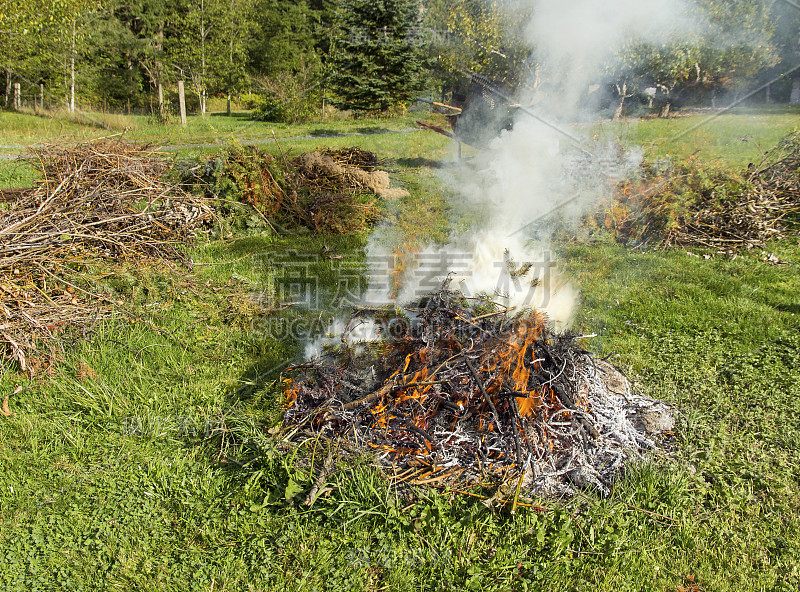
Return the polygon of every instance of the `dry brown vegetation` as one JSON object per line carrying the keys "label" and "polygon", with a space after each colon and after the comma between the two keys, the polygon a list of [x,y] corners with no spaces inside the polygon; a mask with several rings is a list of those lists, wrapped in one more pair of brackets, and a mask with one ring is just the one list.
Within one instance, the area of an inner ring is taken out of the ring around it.
{"label": "dry brown vegetation", "polygon": [[46,353],[50,359],[56,357],[60,346],[56,336],[68,326],[84,326],[111,314],[116,301],[92,283],[90,270],[97,262],[155,258],[191,264],[177,245],[191,239],[196,229],[210,221],[212,210],[206,199],[195,196],[166,181],[165,176],[173,163],[148,148],[110,140],[101,140],[72,146],[47,145],[30,149],[25,159],[38,171],[41,180],[35,188],[16,192],[0,215],[0,341],[5,347],[3,354],[14,358],[23,370],[30,370],[27,358],[32,352]]}
{"label": "dry brown vegetation", "polygon": [[665,246],[682,246],[697,245],[716,248],[757,247],[772,239],[784,237],[796,222],[796,217],[800,210],[800,134],[796,133],[786,137],[777,145],[765,153],[759,162],[738,173],[713,169],[691,159],[678,165],[662,167],[650,162],[643,163],[640,178],[620,183],[611,202],[599,216],[599,221],[623,240]]}

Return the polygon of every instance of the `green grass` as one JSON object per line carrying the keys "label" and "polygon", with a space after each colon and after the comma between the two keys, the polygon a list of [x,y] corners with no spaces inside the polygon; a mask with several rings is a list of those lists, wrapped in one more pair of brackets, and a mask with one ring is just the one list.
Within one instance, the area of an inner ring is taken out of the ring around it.
{"label": "green grass", "polygon": [[[476,499],[423,489],[412,502],[391,492],[369,459],[349,459],[329,478],[331,489],[309,509],[299,503],[311,484],[309,461],[324,456],[325,443],[311,440],[297,450],[287,448],[269,431],[281,418],[279,369],[301,353],[302,341],[283,337],[286,326],[323,327],[333,311],[271,310],[275,303],[260,297],[276,279],[275,261],[289,252],[306,253],[324,295],[358,279],[366,236],[325,237],[266,235],[193,246],[194,272],[124,265],[108,267],[101,281],[124,303],[117,319],[96,324],[91,332],[67,344],[64,360],[50,377],[44,370],[32,381],[4,361],[0,367],[0,400],[8,393],[12,417],[0,419],[0,588],[4,590],[593,590],[677,590],[694,582],[703,590],[796,590],[800,585],[800,371],[800,244],[795,237],[768,246],[786,265],[769,265],[758,252],[745,252],[733,259],[711,252],[632,250],[607,241],[559,246],[559,264],[582,290],[576,330],[599,335],[585,344],[625,370],[638,390],[676,405],[681,412],[675,453],[629,469],[607,500],[587,492],[571,500],[539,500],[546,510],[489,511]],[[378,152],[412,196],[387,205],[388,226],[409,242],[446,237],[453,214],[430,162],[450,159],[448,143],[434,134],[413,133],[325,140],[329,145],[356,144]],[[355,267],[317,256],[325,247],[345,256]],[[283,143],[283,150],[301,151],[315,141]]]}
{"label": "green grass", "polygon": [[780,138],[787,134],[800,129],[800,109],[794,106],[753,109],[741,107],[715,116],[713,112],[679,116],[667,119],[625,120],[595,126],[595,132],[598,138],[607,139],[619,138],[624,144],[641,146],[647,155],[654,157],[672,157],[679,160],[694,156],[709,163],[743,169],[751,162],[758,164],[761,154],[776,144]]}
{"label": "green grass", "polygon": [[21,188],[33,186],[38,177],[36,171],[28,165],[17,161],[5,160],[0,160],[0,187],[5,188]]}
{"label": "green grass", "polygon": [[327,121],[293,125],[252,120],[248,112],[234,112],[229,117],[223,112],[208,113],[206,117],[195,115],[188,116],[185,129],[176,120],[167,125],[155,122],[150,116],[108,114],[88,112],[72,114],[61,110],[43,117],[28,113],[0,112],[0,128],[3,132],[0,149],[8,153],[23,145],[42,142],[69,142],[121,133],[128,139],[162,145],[186,145],[223,142],[236,138],[241,141],[258,141],[271,140],[273,131],[276,137],[299,137],[320,138],[340,134],[377,134],[408,129],[416,127],[413,113],[390,119],[368,119]]}
{"label": "green grass", "polygon": [[[4,393],[21,383],[26,389],[9,402],[16,415],[1,424],[0,546],[4,552],[3,589],[75,588],[188,589],[275,589],[510,589],[675,590],[690,575],[707,590],[794,590],[798,583],[800,469],[797,464],[800,422],[797,324],[800,250],[796,244],[775,245],[789,266],[771,266],[753,257],[703,260],[678,252],[635,252],[610,244],[566,247],[562,255],[584,292],[578,329],[600,333],[592,347],[629,371],[638,389],[676,404],[685,413],[676,458],[632,469],[605,501],[587,493],[572,501],[541,500],[547,512],[492,513],[468,498],[428,491],[412,506],[392,494],[367,461],[348,463],[331,479],[335,490],[309,510],[289,502],[311,484],[304,464],[272,442],[266,430],[280,419],[273,367],[296,353],[296,345],[253,332],[253,312],[232,304],[236,297],[207,290],[199,296],[156,275],[114,285],[132,304],[158,303],[151,317],[99,326],[89,342],[77,342],[59,376],[30,383],[6,369],[1,380]],[[269,279],[255,256],[201,271],[199,280],[242,276],[255,283]],[[275,243],[254,237],[248,245],[198,248],[197,260],[231,261]],[[81,372],[81,363],[95,370],[96,379]],[[299,455],[312,455],[315,444],[311,441]],[[222,451],[247,466],[223,461]]]}

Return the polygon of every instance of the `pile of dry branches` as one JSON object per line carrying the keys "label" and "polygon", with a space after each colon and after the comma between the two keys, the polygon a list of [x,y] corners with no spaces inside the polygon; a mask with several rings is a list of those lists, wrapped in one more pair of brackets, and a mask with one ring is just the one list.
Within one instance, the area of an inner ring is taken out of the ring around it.
{"label": "pile of dry branches", "polygon": [[5,346],[3,354],[14,358],[23,370],[28,369],[27,356],[44,348],[54,357],[58,345],[55,336],[63,327],[79,325],[109,314],[114,302],[105,294],[95,291],[85,272],[87,266],[99,260],[117,260],[155,257],[190,263],[176,245],[192,238],[194,230],[211,219],[212,211],[205,201],[165,181],[163,177],[173,164],[148,148],[111,140],[100,140],[71,146],[48,145],[31,149],[25,160],[36,169],[41,179],[37,187],[21,193],[0,214],[0,344]]}
{"label": "pile of dry branches", "polygon": [[758,165],[751,165],[740,174],[708,169],[693,161],[656,172],[648,163],[643,164],[641,179],[620,183],[610,206],[603,214],[605,225],[623,239],[660,245],[665,247],[697,245],[715,248],[751,247],[762,246],[767,240],[785,237],[792,226],[789,221],[800,213],[800,132],[784,138],[776,147],[765,153]]}
{"label": "pile of dry branches", "polygon": [[408,192],[400,188],[390,188],[389,174],[385,171],[377,169],[377,159],[374,154],[357,148],[342,148],[340,149],[324,149],[305,153],[293,160],[292,164],[296,168],[298,181],[301,186],[312,187],[321,192],[335,193],[345,191],[360,192],[367,191],[378,195],[385,199],[391,199],[407,196]]}
{"label": "pile of dry branches", "polygon": [[[382,463],[393,468],[396,481],[461,487],[492,484],[512,485],[511,497],[524,493],[564,493],[574,486],[593,486],[604,493],[626,456],[653,445],[644,432],[633,427],[628,416],[636,399],[627,391],[627,382],[607,365],[597,364],[569,335],[549,335],[543,317],[531,312],[511,320],[506,308],[492,305],[476,311],[461,294],[444,287],[416,308],[405,310],[413,316],[390,324],[392,334],[365,348],[363,344],[348,345],[346,328],[341,349],[323,358],[295,368],[293,377],[284,379],[288,407],[284,422],[293,430],[345,442],[350,448],[374,451]],[[362,310],[351,319],[348,329],[365,320]]]}

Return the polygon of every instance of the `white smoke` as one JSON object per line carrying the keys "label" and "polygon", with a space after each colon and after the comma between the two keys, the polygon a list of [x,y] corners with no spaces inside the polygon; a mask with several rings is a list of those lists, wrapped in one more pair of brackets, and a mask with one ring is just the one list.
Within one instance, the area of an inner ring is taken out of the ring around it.
{"label": "white smoke", "polygon": [[[518,312],[530,307],[545,313],[556,330],[570,326],[578,294],[555,266],[546,234],[534,238],[533,228],[558,218],[576,220],[596,201],[608,195],[611,181],[637,168],[641,152],[591,145],[574,124],[582,117],[590,84],[606,81],[610,63],[622,48],[631,41],[665,42],[676,32],[692,29],[686,6],[681,0],[536,0],[531,21],[525,29],[534,52],[542,82],[535,97],[517,97],[526,103],[516,114],[513,131],[504,131],[468,163],[445,172],[445,180],[459,197],[454,209],[469,207],[481,222],[444,245],[431,245],[415,256],[416,266],[404,268],[399,293],[393,294],[393,283],[384,264],[397,249],[386,244],[387,233],[375,232],[369,246],[370,284],[363,301],[372,304],[391,302],[402,305],[417,300],[425,293],[436,289],[449,275],[452,286],[471,296],[486,295]],[[318,353],[321,342],[309,347],[308,353]],[[366,331],[365,340],[378,337],[375,331]],[[525,274],[516,273],[530,266]]]}
{"label": "white smoke", "polygon": [[[591,146],[574,124],[585,105],[589,84],[606,79],[609,64],[623,47],[633,41],[665,42],[678,31],[691,29],[686,6],[681,0],[614,0],[605,3],[594,0],[540,0],[535,3],[526,32],[539,65],[538,74],[545,80],[534,107],[518,109],[512,131],[504,131],[469,163],[447,174],[446,180],[467,206],[478,211],[482,222],[443,247],[430,247],[421,254],[469,253],[470,260],[463,274],[456,272],[453,279],[464,292],[494,294],[498,302],[520,309],[527,307],[544,311],[557,329],[570,325],[578,292],[554,268],[546,236],[531,240],[533,227],[556,218],[576,220],[599,199],[608,196],[611,182],[638,167],[641,151],[623,151],[614,146]],[[413,271],[405,273],[408,281],[399,295],[401,303],[420,292]],[[510,257],[518,267],[526,263],[532,264],[529,273],[517,278],[507,264]]]}
{"label": "white smoke", "polygon": [[581,103],[590,84],[608,82],[608,69],[612,68],[622,49],[636,42],[645,42],[655,45],[662,45],[677,35],[684,36],[696,31],[701,26],[693,6],[682,0],[612,0],[600,2],[596,0],[535,0],[533,11],[533,18],[526,28],[527,38],[534,47],[541,74],[546,80],[546,92],[542,93],[540,106],[553,118],[573,119],[581,109]]}

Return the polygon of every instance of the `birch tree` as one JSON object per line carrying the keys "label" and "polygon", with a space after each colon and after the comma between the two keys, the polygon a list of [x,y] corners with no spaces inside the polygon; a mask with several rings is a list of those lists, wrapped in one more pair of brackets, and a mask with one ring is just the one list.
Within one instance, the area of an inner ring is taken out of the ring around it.
{"label": "birch tree", "polygon": [[229,56],[229,45],[224,37],[225,29],[225,16],[230,4],[230,0],[202,0],[196,1],[184,0],[173,17],[172,28],[170,32],[170,50],[172,65],[179,76],[189,81],[192,89],[197,96],[201,115],[205,118],[210,83],[214,75],[219,73],[225,60],[225,56]]}

